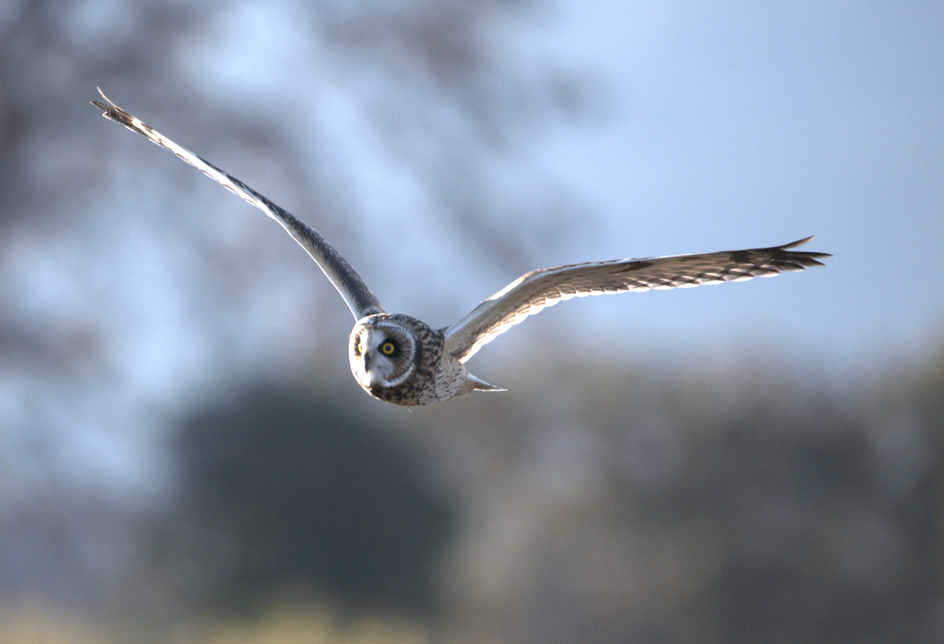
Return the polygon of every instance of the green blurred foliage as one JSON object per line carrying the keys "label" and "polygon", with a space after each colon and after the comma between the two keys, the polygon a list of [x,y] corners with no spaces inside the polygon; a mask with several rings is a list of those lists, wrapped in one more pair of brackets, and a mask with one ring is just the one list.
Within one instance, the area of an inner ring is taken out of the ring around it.
{"label": "green blurred foliage", "polygon": [[[394,641],[591,643],[646,642],[724,644],[765,641],[812,644],[939,641],[944,628],[944,494],[942,414],[944,360],[919,373],[897,373],[854,395],[842,395],[798,377],[756,371],[750,379],[727,378],[706,368],[676,379],[571,368],[543,374],[576,398],[526,407],[536,392],[467,399],[428,414],[411,413],[409,428],[382,427],[357,405],[326,399],[308,389],[253,387],[185,421],[178,442],[183,471],[180,504],[150,528],[156,545],[135,595],[163,587],[179,608],[136,630],[135,620],[79,622],[89,641],[142,641],[127,634],[148,632],[147,641]],[[436,460],[466,452],[476,455],[462,466],[446,470],[448,494],[434,491],[428,480]],[[44,633],[60,633],[76,620],[43,613]],[[568,432],[582,436],[547,461],[547,446]],[[28,610],[10,612],[10,622],[27,631],[38,617]],[[628,384],[636,384],[633,395],[613,395]]]}
{"label": "green blurred foliage", "polygon": [[189,533],[189,564],[201,570],[200,576],[213,580],[206,593],[219,605],[239,610],[264,606],[284,586],[296,586],[332,596],[357,609],[386,608],[427,615],[434,602],[433,574],[452,527],[452,510],[424,479],[416,450],[362,412],[306,391],[253,388],[241,393],[235,403],[200,413],[187,421],[179,439],[185,496],[181,518]]}

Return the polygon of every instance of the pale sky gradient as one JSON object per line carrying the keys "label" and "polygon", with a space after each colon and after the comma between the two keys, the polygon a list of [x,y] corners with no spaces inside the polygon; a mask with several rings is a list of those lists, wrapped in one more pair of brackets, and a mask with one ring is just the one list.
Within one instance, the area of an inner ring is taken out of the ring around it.
{"label": "pale sky gradient", "polygon": [[730,309],[761,308],[767,329],[798,348],[857,362],[877,354],[920,354],[933,339],[939,351],[944,334],[944,273],[936,264],[944,245],[944,7],[936,2],[895,3],[612,2],[561,2],[548,31],[538,39],[562,60],[596,71],[606,85],[606,109],[615,113],[601,125],[549,140],[545,162],[608,220],[609,235],[580,240],[581,252],[591,256],[670,254],[780,243],[816,233],[813,248],[834,253],[826,268],[755,285],[750,294],[727,287],[626,303],[608,302],[606,310],[641,316],[632,322],[673,336],[697,334],[727,318],[733,327],[749,327],[750,313],[738,321],[729,320]]}
{"label": "pale sky gradient", "polygon": [[[586,78],[590,119],[574,123],[561,118],[542,130],[515,139],[506,161],[495,166],[507,193],[481,194],[481,199],[528,201],[549,183],[581,205],[561,230],[560,212],[527,218],[510,202],[504,227],[510,239],[528,243],[531,265],[516,266],[515,271],[579,261],[714,251],[781,244],[815,234],[812,249],[834,253],[826,268],[748,284],[583,300],[559,306],[496,340],[494,351],[517,351],[531,334],[569,327],[577,344],[606,334],[611,351],[656,359],[765,353],[844,373],[939,351],[944,341],[944,277],[935,264],[944,239],[944,5],[934,2],[751,3],[645,2],[557,0],[534,12],[513,13],[498,21],[494,38],[512,50],[507,63],[535,72],[553,64]],[[280,8],[248,3],[214,15],[205,37],[182,38],[174,63],[199,91],[212,91],[244,119],[274,100],[295,126],[298,140],[321,146],[313,156],[338,167],[351,183],[350,221],[334,222],[285,193],[268,195],[320,230],[340,247],[389,309],[415,314],[435,325],[447,325],[519,275],[494,268],[485,248],[464,245],[437,202],[378,138],[360,92],[379,94],[367,100],[404,100],[368,74],[350,85],[338,84],[329,53]],[[195,123],[159,123],[167,133],[231,171],[238,171],[185,134]],[[284,173],[287,159],[268,155],[240,177],[259,188],[261,172]],[[275,230],[258,241],[290,254],[301,254]],[[220,217],[252,217],[225,196],[216,202]],[[113,97],[148,121],[148,106],[137,97]],[[149,150],[153,172],[165,172],[171,161],[157,162],[158,150]],[[428,290],[402,287],[428,279]],[[332,298],[323,290],[310,292],[311,298]]]}

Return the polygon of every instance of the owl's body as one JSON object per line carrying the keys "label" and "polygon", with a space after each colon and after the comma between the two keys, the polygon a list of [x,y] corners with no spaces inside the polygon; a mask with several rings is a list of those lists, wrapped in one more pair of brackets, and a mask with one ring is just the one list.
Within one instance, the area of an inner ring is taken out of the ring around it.
{"label": "owl's body", "polygon": [[498,389],[473,377],[460,361],[445,350],[445,335],[443,330],[437,330],[417,319],[407,315],[382,313],[367,316],[356,323],[350,337],[349,355],[352,371],[358,384],[370,395],[382,401],[409,406],[420,406],[448,400],[476,389],[489,390]]}
{"label": "owl's body", "polygon": [[406,314],[388,314],[351,265],[316,231],[239,180],[170,140],[117,106],[93,101],[108,119],[118,122],[165,148],[276,220],[312,257],[342,296],[357,320],[349,340],[349,358],[356,381],[370,395],[382,401],[409,406],[427,405],[448,400],[475,391],[504,391],[470,374],[464,364],[485,344],[525,318],[566,299],[599,294],[693,286],[751,279],[822,264],[817,260],[829,254],[792,250],[812,238],[776,247],[665,257],[590,262],[535,270],[512,282],[453,325],[437,330]]}

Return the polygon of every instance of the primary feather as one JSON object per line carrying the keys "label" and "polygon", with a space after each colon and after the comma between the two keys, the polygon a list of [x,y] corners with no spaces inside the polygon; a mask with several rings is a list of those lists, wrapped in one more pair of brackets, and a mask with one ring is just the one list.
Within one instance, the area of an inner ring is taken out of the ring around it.
{"label": "primary feather", "polygon": [[338,251],[318,232],[240,180],[232,176],[161,134],[137,118],[116,105],[99,88],[99,92],[107,104],[92,100],[93,105],[103,110],[103,117],[125,126],[134,132],[141,134],[157,145],[172,152],[183,161],[200,170],[207,176],[265,213],[280,224],[310,255],[340,293],[357,320],[369,315],[383,312],[382,306],[357,273]]}
{"label": "primary feather", "polygon": [[825,253],[789,250],[809,242],[812,236],[792,243],[776,247],[652,258],[615,260],[574,264],[536,270],[525,274],[485,301],[461,320],[445,329],[447,351],[463,362],[473,356],[481,347],[525,318],[561,301],[576,297],[630,291],[687,287],[773,276],[785,271],[799,271],[810,266],[822,265],[817,258],[830,256]]}

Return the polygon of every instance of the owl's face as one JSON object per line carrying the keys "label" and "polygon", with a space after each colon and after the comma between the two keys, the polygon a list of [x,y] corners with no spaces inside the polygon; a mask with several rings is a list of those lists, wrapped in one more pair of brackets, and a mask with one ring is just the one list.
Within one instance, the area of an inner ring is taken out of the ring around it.
{"label": "owl's face", "polygon": [[435,330],[416,318],[401,314],[378,313],[363,318],[357,322],[350,336],[349,355],[353,374],[360,386],[372,396],[380,400],[406,406],[425,405],[454,397],[459,389],[465,385],[468,373],[460,362],[451,356],[444,360],[445,337],[442,330]]}
{"label": "owl's face", "polygon": [[355,326],[350,337],[349,355],[353,374],[360,385],[371,394],[377,396],[382,389],[395,388],[407,381],[415,371],[417,347],[415,336],[411,329],[386,316],[379,315],[366,318]]}

